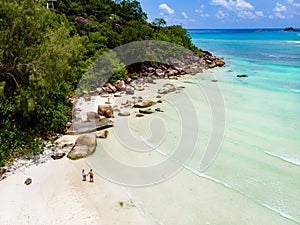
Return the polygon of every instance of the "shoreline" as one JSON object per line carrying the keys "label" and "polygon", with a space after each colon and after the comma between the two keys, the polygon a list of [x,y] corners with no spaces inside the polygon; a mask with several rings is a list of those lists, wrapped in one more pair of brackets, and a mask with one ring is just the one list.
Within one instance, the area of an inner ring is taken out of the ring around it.
{"label": "shoreline", "polygon": [[[30,166],[23,171],[7,178],[0,183],[0,197],[7,203],[0,206],[0,224],[7,224],[25,224],[119,224],[200,224],[244,224],[251,225],[256,223],[267,224],[271,220],[276,224],[297,224],[254,200],[251,193],[245,196],[238,191],[235,186],[228,186],[228,181],[214,172],[222,172],[218,167],[226,164],[215,163],[211,170],[201,176],[194,171],[196,160],[171,178],[159,184],[140,188],[132,187],[125,187],[111,182],[95,172],[95,183],[81,182],[81,169],[90,170],[89,158],[72,161],[65,158],[55,160],[36,166]],[[124,161],[131,158],[130,154],[118,154],[119,143],[111,147],[113,132],[110,132],[107,139],[97,139],[105,146],[109,146],[108,150],[115,156],[120,156]],[[215,86],[211,79],[216,74],[213,70],[209,70],[207,75],[203,73],[198,75],[198,81],[204,85]],[[193,76],[189,78],[171,82],[186,86],[185,92],[196,87],[191,81]],[[153,89],[152,98],[156,97],[159,85],[151,85],[148,90]],[[239,150],[239,146],[230,144],[230,155]],[[32,177],[32,184],[27,186],[23,183],[27,177]],[[133,112],[129,119],[136,122],[140,121]],[[218,157],[218,161],[226,160],[227,152],[222,153],[222,157]],[[169,116],[172,112],[166,111],[156,115]],[[166,99],[172,96],[176,98],[177,93],[166,94]],[[152,119],[154,115],[146,115],[145,119]],[[234,169],[234,163],[226,167]],[[132,95],[126,95],[127,99],[132,99]],[[143,92],[137,92],[136,96],[142,95]],[[117,97],[120,102],[127,100]],[[163,84],[171,81],[161,80]],[[140,162],[146,165],[146,161],[141,160]],[[116,115],[115,119],[123,119]],[[235,160],[229,156],[228,160]],[[45,210],[51,208],[50,213]],[[235,174],[231,173],[233,178]],[[231,86],[228,90],[232,90]]]}
{"label": "shoreline", "polygon": [[[88,102],[85,106],[86,108],[93,97],[97,97],[96,104],[106,105],[105,97],[108,102],[113,98],[118,101],[123,99],[130,100],[125,96],[132,96],[132,89],[138,93],[148,88],[149,85],[154,85],[158,86],[156,82],[165,81],[174,81],[186,78],[192,76],[199,76],[199,74],[207,72],[216,67],[223,67],[225,63],[222,58],[218,58],[207,51],[203,51],[203,58],[197,58],[197,62],[195,57],[189,56],[180,63],[181,67],[168,66],[163,64],[155,67],[151,66],[143,69],[138,76],[134,78],[130,78],[126,81],[118,81],[114,83],[109,83],[100,88],[90,91],[85,91],[81,97],[78,97],[72,100],[74,108],[78,99],[82,99],[81,104]],[[21,156],[8,163],[8,164],[1,168],[0,173],[0,182],[9,176],[15,173],[15,171],[21,168],[39,164],[47,162],[48,160],[52,160],[51,156],[55,155],[57,153],[66,153],[62,148],[58,149],[54,144],[58,139],[69,134],[60,134],[58,133],[54,136],[55,140],[43,141],[45,145],[43,153],[35,155]],[[97,113],[97,108],[89,108],[88,110],[84,109],[84,114],[80,113],[83,120],[87,120],[86,111],[93,111]],[[144,85],[141,87],[138,81],[143,78]],[[212,80],[212,82],[217,82],[217,80]],[[70,128],[69,123],[66,127]],[[128,93],[127,86],[130,89]],[[123,108],[121,105],[119,108]],[[129,106],[125,106],[126,109]],[[67,149],[68,152],[71,149]]]}
{"label": "shoreline", "polygon": [[[28,167],[35,166],[46,163],[54,159],[50,157],[58,153],[62,152],[66,153],[71,149],[67,147],[65,151],[63,145],[70,145],[75,144],[76,138],[82,134],[55,134],[57,138],[56,137],[55,141],[44,141],[45,146],[43,153],[35,155],[25,156],[21,156],[13,161],[8,163],[6,166],[2,167],[3,172],[0,176],[0,183],[7,178],[12,175],[23,169]],[[87,119],[86,113],[92,111],[97,111],[97,105],[105,105],[107,101],[112,100],[108,105],[112,105],[116,102],[121,111],[129,107],[124,107],[120,104],[124,101],[130,100],[134,95],[129,94],[125,94],[124,91],[118,91],[114,93],[109,93],[102,95],[91,96],[91,99],[87,101],[82,97],[79,98],[79,105],[81,108],[79,114],[86,123]],[[69,136],[74,137],[73,140],[64,140],[63,136]],[[158,79],[155,81],[159,81],[159,83],[170,81],[169,79]],[[148,86],[146,84],[145,89],[148,96],[152,91],[147,90]],[[158,87],[158,83],[152,83],[152,88]],[[155,92],[151,96],[155,99],[155,95],[159,95]],[[136,93],[140,95],[144,91],[140,91]],[[185,78],[192,75],[184,75]],[[120,97],[114,97],[114,95],[117,95]],[[89,132],[84,132],[83,134],[87,134]],[[60,143],[60,139],[62,139],[62,143]],[[119,111],[117,110],[116,115]],[[114,116],[118,117],[119,115]],[[123,96],[119,96],[121,94]],[[94,131],[91,133],[95,133]]]}
{"label": "shoreline", "polygon": [[[68,145],[76,140],[79,135],[64,135],[57,140],[62,140],[58,145],[48,144],[43,154],[34,156],[32,160],[21,159],[14,161],[10,168],[4,174],[4,178],[0,182],[0,197],[5,204],[1,204],[0,209],[0,224],[117,224],[121,220],[123,224],[132,224],[132,221],[138,221],[133,224],[159,224],[155,219],[141,211],[131,195],[124,187],[110,182],[95,172],[95,183],[85,182],[81,181],[81,169],[83,168],[88,171],[89,167],[85,158],[77,160],[70,160],[65,155],[62,159],[54,160],[50,157],[56,153],[67,152],[63,145]],[[130,100],[134,96],[142,96],[143,99],[163,100],[163,94],[161,98],[157,98],[157,90],[162,87],[164,83],[171,83],[175,85],[180,82],[176,80],[163,79],[159,79],[153,84],[147,84],[143,91],[137,91],[135,95],[122,94],[122,97],[112,97],[111,103],[116,105],[120,108],[120,112],[125,111],[132,111],[130,116],[135,116],[133,112],[139,109],[122,106],[122,102]],[[92,96],[91,101],[84,101],[81,106],[89,106],[79,112],[83,115],[94,107],[99,103],[104,103],[107,99],[100,96]],[[28,185],[23,184],[27,178],[32,178],[32,183]],[[182,79],[186,79],[192,77],[192,75],[184,75]],[[112,120],[117,120],[120,115],[116,115]],[[47,208],[52,208],[48,214]],[[97,141],[106,141],[105,138]],[[196,75],[201,77],[201,73]],[[28,202],[32,202],[28,207]],[[166,112],[156,112],[159,113],[168,113]],[[101,204],[104,202],[108,204]]]}

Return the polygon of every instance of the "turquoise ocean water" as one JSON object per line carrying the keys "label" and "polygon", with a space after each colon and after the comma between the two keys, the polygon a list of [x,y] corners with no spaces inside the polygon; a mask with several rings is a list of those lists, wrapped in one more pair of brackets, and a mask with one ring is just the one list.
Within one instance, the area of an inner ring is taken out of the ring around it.
{"label": "turquoise ocean water", "polygon": [[[256,29],[222,30],[201,30],[189,30],[193,43],[199,47],[225,59],[226,64],[224,68],[214,69],[214,74],[218,80],[224,97],[226,112],[226,129],[222,147],[219,156],[209,169],[204,172],[207,176],[264,208],[272,211],[276,215],[284,218],[295,224],[300,224],[300,32],[282,32],[278,29],[267,29],[260,33]],[[237,78],[236,74],[247,74],[249,78]]]}
{"label": "turquoise ocean water", "polygon": [[[163,103],[159,105],[165,113],[156,113],[136,119],[135,114],[137,110],[133,109],[132,116],[127,118],[115,116],[113,129],[105,141],[98,140],[97,152],[88,160],[96,171],[107,171],[100,168],[105,160],[102,154],[105,150],[115,159],[125,164],[140,167],[151,167],[167,160],[173,160],[171,156],[181,143],[183,136],[190,143],[196,142],[195,151],[188,162],[182,164],[182,170],[173,177],[164,178],[164,170],[137,176],[141,181],[147,176],[161,178],[164,182],[137,188],[129,187],[125,188],[133,203],[145,216],[154,219],[154,224],[169,225],[201,225],[205,224],[216,225],[270,225],[296,225],[300,223],[300,33],[285,33],[269,29],[262,32],[252,30],[189,30],[193,43],[202,49],[224,58],[226,65],[221,68],[210,69],[195,76],[188,76],[177,81],[161,80],[161,84],[173,82],[174,86],[184,86],[184,89],[162,96]],[[211,109],[211,103],[200,89],[204,87],[213,90],[220,88],[224,101],[226,115],[223,141],[216,158],[205,171],[199,171],[199,166],[211,137],[213,121]],[[151,127],[153,119],[158,119],[164,123],[166,131],[160,141],[149,138],[158,131]],[[155,99],[159,85],[149,86],[154,90],[142,96],[146,99]],[[133,147],[131,139],[122,139],[125,133],[138,139]],[[187,107],[195,108],[197,118],[192,118]],[[152,151],[137,151],[137,149],[143,150],[145,141]],[[237,78],[236,74],[247,74],[248,78]],[[117,166],[115,171],[110,172],[118,176],[120,172]],[[184,104],[187,96],[193,105]],[[195,131],[197,129],[198,137],[195,142]],[[211,82],[212,78],[219,82]],[[128,180],[124,176],[124,183]]]}
{"label": "turquoise ocean water", "polygon": [[258,32],[257,29],[233,30],[228,29],[224,30],[188,30],[195,45],[216,55],[226,59],[227,66],[236,71],[242,73],[246,73],[251,76],[251,80],[248,84],[255,87],[266,89],[276,90],[286,92],[300,92],[300,75],[299,71],[300,65],[300,32],[282,32],[278,29],[268,29],[263,32]]}

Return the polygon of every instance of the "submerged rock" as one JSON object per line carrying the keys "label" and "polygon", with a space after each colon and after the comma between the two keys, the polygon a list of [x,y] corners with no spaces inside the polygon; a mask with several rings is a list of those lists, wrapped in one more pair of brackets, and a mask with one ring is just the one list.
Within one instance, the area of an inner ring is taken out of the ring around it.
{"label": "submerged rock", "polygon": [[160,112],[164,112],[162,109],[158,108],[156,108],[155,111]]}
{"label": "submerged rock", "polygon": [[236,77],[243,78],[249,77],[247,76],[249,75],[239,74],[237,75],[236,76]]}

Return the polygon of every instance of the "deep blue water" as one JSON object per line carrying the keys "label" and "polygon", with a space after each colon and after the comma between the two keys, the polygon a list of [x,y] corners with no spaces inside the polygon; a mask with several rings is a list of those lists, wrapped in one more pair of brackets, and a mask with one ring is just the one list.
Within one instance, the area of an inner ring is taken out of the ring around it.
{"label": "deep blue water", "polygon": [[248,82],[249,85],[253,85],[261,88],[285,91],[300,92],[300,32],[280,32],[280,29],[264,29],[263,32],[258,32],[258,29],[192,29],[188,31],[194,44],[201,49],[209,51],[216,55],[225,59],[227,67],[237,73],[247,74],[252,82]]}

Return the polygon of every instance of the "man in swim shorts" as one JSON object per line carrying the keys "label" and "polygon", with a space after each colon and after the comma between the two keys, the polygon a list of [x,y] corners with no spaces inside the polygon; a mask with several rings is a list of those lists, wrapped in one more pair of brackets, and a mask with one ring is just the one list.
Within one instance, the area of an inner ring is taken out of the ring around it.
{"label": "man in swim shorts", "polygon": [[93,182],[93,172],[91,168],[88,174],[90,178],[90,182]]}

